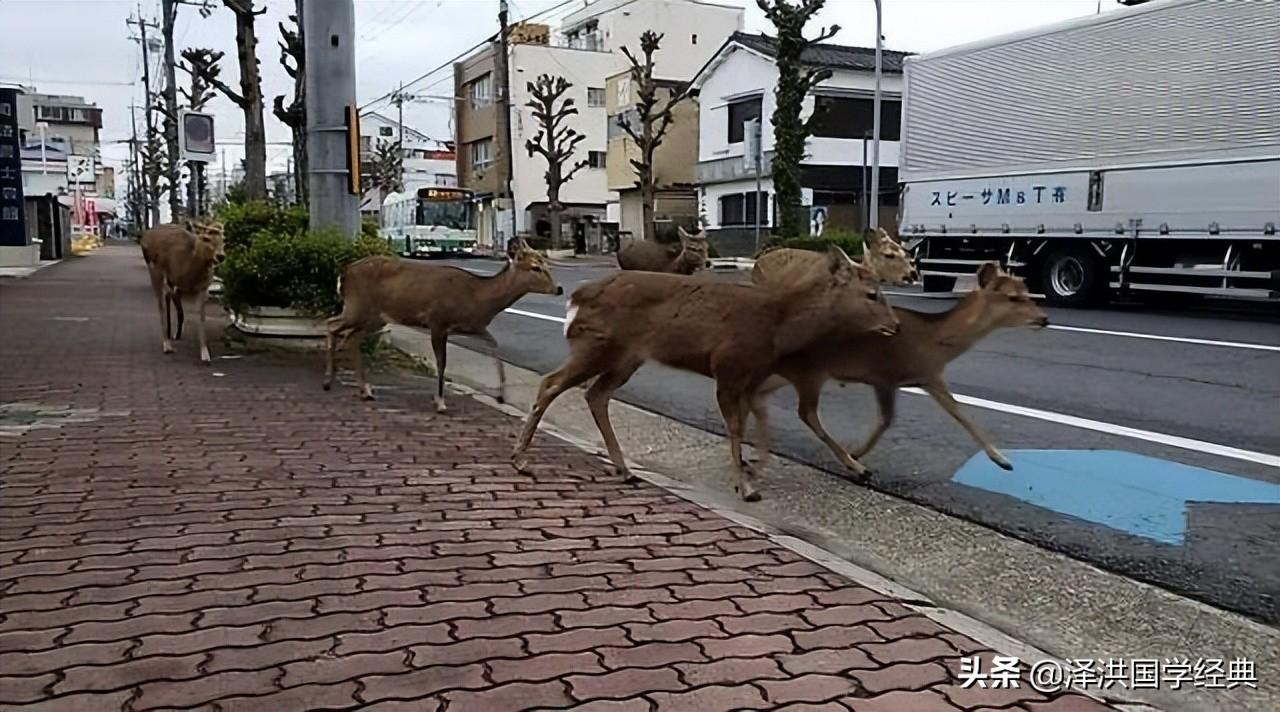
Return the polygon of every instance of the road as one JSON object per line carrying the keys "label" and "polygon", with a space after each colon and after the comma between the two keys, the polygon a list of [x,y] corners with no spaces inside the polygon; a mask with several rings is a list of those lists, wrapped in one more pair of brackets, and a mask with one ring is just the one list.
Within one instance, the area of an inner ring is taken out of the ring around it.
{"label": "road", "polygon": [[[1280,623],[1280,431],[1280,324],[1274,313],[1166,312],[1129,308],[1113,310],[1047,309],[1054,327],[1042,331],[1008,330],[994,334],[951,364],[947,380],[972,416],[1016,463],[1016,472],[1006,475],[989,465],[967,433],[924,394],[900,396],[896,424],[864,462],[876,472],[870,486],[1115,571],[1273,624]],[[566,297],[529,295],[495,320],[493,328],[505,360],[545,373],[557,367],[567,353],[562,331]],[[640,371],[618,394],[623,401],[716,432],[724,432],[708,379],[651,364]],[[776,452],[840,476],[842,467],[796,418],[794,392],[785,388],[771,403]],[[830,384],[823,395],[822,417],[831,433],[851,446],[861,442],[875,422],[875,406],[867,386]],[[611,272],[607,264],[557,266],[555,274],[568,295],[581,284]],[[946,310],[956,301],[890,292],[894,305],[928,312]],[[471,260],[464,266],[479,272],[496,272],[496,264]],[[742,276],[718,274],[707,278],[739,280]]]}

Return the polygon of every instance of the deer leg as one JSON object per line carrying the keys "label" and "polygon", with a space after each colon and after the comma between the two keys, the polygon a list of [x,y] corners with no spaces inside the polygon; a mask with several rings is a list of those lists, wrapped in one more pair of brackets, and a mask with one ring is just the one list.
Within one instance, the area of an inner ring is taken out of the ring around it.
{"label": "deer leg", "polygon": [[506,403],[506,387],[505,366],[499,354],[499,347],[495,337],[486,329],[476,335],[476,336],[490,345],[491,353],[496,365],[499,382],[499,388],[496,400],[500,403]]}
{"label": "deer leg", "polygon": [[442,328],[440,331],[431,330],[431,339],[437,370],[437,393],[435,399],[435,406],[438,413],[444,413],[447,409],[444,399],[445,383],[445,374],[447,358],[447,344],[448,332]]}
{"label": "deer leg", "polygon": [[526,452],[539,423],[552,402],[565,391],[583,383],[599,373],[597,354],[574,354],[561,368],[545,377],[541,382],[535,403],[526,420],[513,451],[512,462],[516,470],[523,472],[527,470],[528,460]]}
{"label": "deer leg", "polygon": [[758,391],[747,400],[744,412],[750,412],[755,419],[756,427],[756,437],[753,445],[756,455],[752,463],[758,470],[763,470],[771,453],[771,435],[769,423],[768,400],[769,392]]}
{"label": "deer leg", "polygon": [[982,448],[989,458],[1002,469],[1012,470],[1013,466],[996,447],[987,435],[972,422],[963,412],[946,385],[940,381],[935,381],[922,386],[938,404],[961,425]]}
{"label": "deer leg", "polygon": [[870,471],[852,455],[825,430],[819,415],[819,403],[822,384],[805,381],[796,384],[799,401],[798,412],[801,419],[809,428],[853,474],[854,479],[861,481],[869,477]]}
{"label": "deer leg", "polygon": [[599,376],[588,389],[586,395],[587,404],[605,444],[610,458],[618,474],[624,477],[624,483],[633,483],[637,481],[628,468],[609,417],[609,403],[613,392],[626,383],[643,362],[632,362],[612,369]]}
{"label": "deer leg", "polygon": [[174,341],[182,340],[181,339],[185,318],[181,295],[177,290],[169,289],[167,293],[174,308],[174,312],[176,316],[176,327],[174,335]]}
{"label": "deer leg", "polygon": [[735,490],[744,501],[758,501],[760,496],[751,481],[753,473],[749,465],[743,461],[741,444],[744,422],[744,396],[722,386],[717,387],[717,398],[726,427],[729,443],[731,460],[737,476]]}
{"label": "deer leg", "polygon": [[360,399],[368,401],[375,400],[373,390],[366,377],[364,354],[361,347],[364,339],[371,332],[361,328],[355,328],[346,337],[349,344],[349,348],[354,351],[356,365],[355,369],[358,389],[357,394]]}
{"label": "deer leg", "polygon": [[335,353],[346,348],[349,338],[355,327],[347,322],[345,310],[342,314],[326,319],[325,323],[326,331],[326,355],[324,380],[322,384],[325,391],[331,389],[335,376]]}
{"label": "deer leg", "polygon": [[163,276],[156,267],[148,265],[151,282],[157,302],[162,330],[162,352],[166,354],[173,353],[174,350],[170,341],[170,314],[168,306],[168,293]]}
{"label": "deer leg", "polygon": [[[201,362],[205,364],[211,363],[211,358],[207,344],[207,337],[205,323],[205,316],[207,300],[207,290],[201,290],[197,296],[196,302],[197,316],[198,340],[200,348]],[[178,323],[179,325],[178,330],[180,335],[182,322],[182,311],[180,305],[178,311],[179,319]]]}
{"label": "deer leg", "polygon": [[878,405],[879,419],[875,429],[864,444],[854,453],[854,457],[860,458],[868,454],[891,425],[894,420],[897,388],[875,386],[874,389]]}

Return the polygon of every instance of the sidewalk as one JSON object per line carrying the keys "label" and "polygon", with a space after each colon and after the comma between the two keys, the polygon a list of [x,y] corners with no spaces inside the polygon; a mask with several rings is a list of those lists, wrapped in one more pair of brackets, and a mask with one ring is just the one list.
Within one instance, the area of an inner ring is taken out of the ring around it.
{"label": "sidewalk", "polygon": [[348,387],[322,392],[319,356],[266,353],[229,359],[216,339],[212,367],[199,366],[190,332],[172,357],[160,354],[158,319],[140,256],[133,247],[108,245],[91,256],[23,280],[0,283],[0,536],[0,709],[138,712],[155,709],[496,711],[568,707],[604,711],[761,709],[949,712],[984,709],[1059,712],[1108,709],[1080,696],[1048,698],[1030,689],[964,689],[958,684],[959,657],[983,647],[867,588],[849,582],[757,534],[652,486],[625,486],[595,458],[544,435],[537,443],[533,477],[520,476],[507,465],[515,420],[456,395],[446,416],[435,415],[425,387],[380,374],[380,400],[362,404]]}

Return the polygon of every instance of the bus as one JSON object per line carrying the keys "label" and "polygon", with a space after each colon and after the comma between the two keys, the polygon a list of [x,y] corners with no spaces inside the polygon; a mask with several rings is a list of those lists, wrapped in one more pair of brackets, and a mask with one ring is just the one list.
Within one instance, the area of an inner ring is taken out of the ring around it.
{"label": "bus", "polygon": [[381,234],[393,251],[405,257],[430,257],[465,256],[474,254],[477,236],[472,217],[473,191],[454,187],[426,186],[411,191],[390,193],[383,201],[381,212]]}

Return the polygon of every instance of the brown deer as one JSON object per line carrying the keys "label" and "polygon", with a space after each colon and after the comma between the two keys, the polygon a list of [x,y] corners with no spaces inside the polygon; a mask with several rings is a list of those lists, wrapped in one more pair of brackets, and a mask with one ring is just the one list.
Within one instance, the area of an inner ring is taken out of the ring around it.
{"label": "brown deer", "polygon": [[[997,328],[1025,326],[1045,327],[1049,318],[1032,300],[1022,279],[1003,272],[998,265],[987,263],[978,271],[978,286],[948,312],[926,313],[895,307],[900,324],[894,336],[866,334],[820,342],[779,362],[776,373],[758,389],[750,407],[758,425],[757,451],[762,458],[768,450],[767,396],[789,382],[798,392],[800,418],[860,480],[867,472],[858,459],[868,454],[893,421],[897,388],[919,385],[976,440],[991,460],[1006,470],[1013,468],[991,441],[962,411],[946,385],[943,375],[944,367]],[[853,453],[847,451],[826,432],[817,413],[822,386],[830,379],[870,384],[874,389],[879,407],[879,424],[865,443]]]}
{"label": "brown deer", "polygon": [[708,246],[705,233],[701,231],[695,234],[691,234],[679,227],[680,250],[673,252],[670,246],[650,240],[633,240],[622,247],[616,255],[620,269],[690,275],[704,268],[707,264]]}
{"label": "brown deer", "polygon": [[[920,278],[915,266],[906,250],[883,229],[879,227],[876,231],[868,232],[864,241],[861,263],[873,272],[881,283],[897,286],[911,285]],[[823,254],[816,252],[789,248],[773,247],[763,251],[756,257],[751,276],[752,282],[758,285],[767,284],[784,284],[803,278],[809,271],[822,268]]]}
{"label": "brown deer", "polygon": [[497,351],[497,341],[487,329],[493,318],[527,293],[562,294],[564,290],[555,283],[544,258],[521,239],[513,251],[514,256],[500,272],[492,276],[481,276],[456,267],[423,264],[387,256],[366,257],[347,266],[339,282],[339,292],[343,299],[342,313],[327,320],[325,390],[330,389],[334,378],[334,355],[354,334],[359,397],[372,401],[373,392],[365,377],[364,360],[358,346],[364,337],[380,330],[389,322],[429,330],[438,373],[435,403],[438,412],[445,412],[444,389],[448,336],[453,333],[475,336],[487,343],[497,364],[500,385],[499,400],[505,400],[505,370]]}
{"label": "brown deer", "polygon": [[[180,339],[184,321],[183,298],[194,298],[196,302],[201,362],[208,364],[211,360],[206,341],[205,314],[209,286],[213,279],[215,267],[225,259],[224,239],[222,225],[214,223],[198,223],[187,219],[183,224],[170,224],[160,225],[145,231],[141,239],[141,247],[159,309],[163,333],[162,352],[168,354],[174,351],[170,338],[171,331],[175,340]],[[177,317],[176,331],[172,328],[170,309],[171,304]]]}
{"label": "brown deer", "polygon": [[895,317],[867,272],[834,247],[828,254],[822,277],[775,289],[707,281],[685,276],[623,271],[581,287],[571,296],[565,330],[571,356],[559,369],[542,380],[536,401],[513,451],[513,465],[522,472],[528,466],[526,451],[546,409],[561,392],[595,378],[585,395],[587,402],[617,472],[632,479],[608,416],[609,399],[647,360],[714,378],[717,400],[724,419],[740,496],[751,502],[760,498],[749,479],[755,472],[741,457],[741,440],[751,396],[783,357],[826,339],[871,331],[889,334],[897,327]]}

